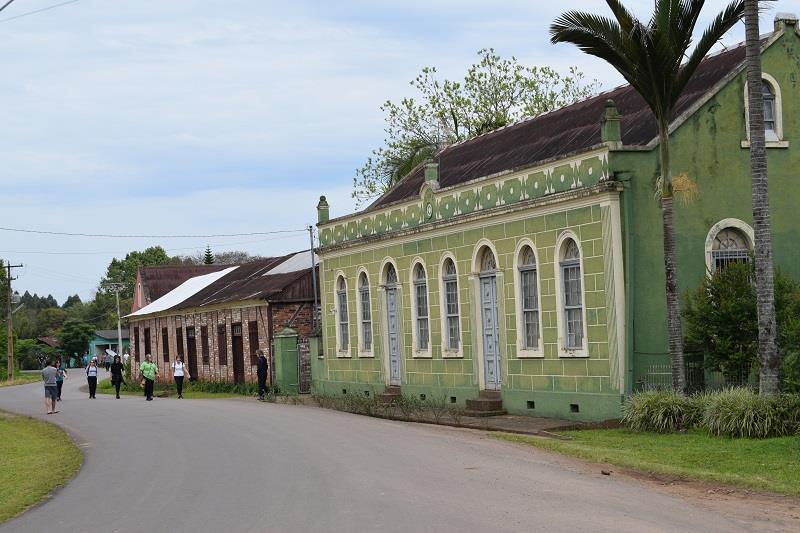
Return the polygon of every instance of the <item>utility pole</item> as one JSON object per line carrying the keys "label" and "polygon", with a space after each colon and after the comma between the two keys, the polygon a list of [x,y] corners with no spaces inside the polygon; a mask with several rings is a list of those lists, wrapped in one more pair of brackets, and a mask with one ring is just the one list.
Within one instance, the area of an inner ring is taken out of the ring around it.
{"label": "utility pole", "polygon": [[317,297],[317,284],[315,254],[314,247],[313,226],[309,225],[308,228],[310,240],[311,271],[312,277],[312,286],[314,301],[314,307],[312,311],[312,329],[315,334],[318,332],[317,315],[318,308]]}
{"label": "utility pole", "polygon": [[7,314],[7,348],[8,358],[7,362],[8,366],[7,378],[10,382],[14,377],[14,352],[13,329],[13,313],[12,306],[13,302],[12,291],[12,286],[11,282],[17,278],[11,276],[13,268],[20,268],[24,265],[16,265],[6,264],[7,273],[8,293],[7,299],[8,305]]}
{"label": "utility pole", "polygon": [[118,337],[117,354],[120,358],[120,362],[124,363],[122,355],[123,346],[122,343],[121,322],[121,318],[119,300],[119,292],[124,289],[124,284],[120,283],[112,283],[108,285],[108,288],[114,292],[116,297],[117,326]]}

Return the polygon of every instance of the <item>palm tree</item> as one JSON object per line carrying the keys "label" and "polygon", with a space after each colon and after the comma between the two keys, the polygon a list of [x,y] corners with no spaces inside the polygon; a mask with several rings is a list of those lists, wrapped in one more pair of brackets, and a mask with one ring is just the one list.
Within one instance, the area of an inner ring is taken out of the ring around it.
{"label": "palm tree", "polygon": [[702,60],[723,35],[739,21],[743,14],[743,0],[734,0],[713,19],[692,51],[689,52],[695,27],[705,0],[655,0],[654,14],[647,23],[640,21],[618,0],[605,0],[613,14],[613,19],[590,13],[572,11],[562,14],[551,26],[550,31],[552,43],[568,42],[577,45],[582,51],[603,59],[614,67],[644,99],[654,114],[658,127],[661,176],[657,192],[661,206],[666,287],[668,340],[672,363],[673,388],[680,391],[685,390],[686,386],[675,249],[675,233],[673,219],[673,182],[670,170],[669,127],[676,102]]}
{"label": "palm tree", "polygon": [[757,305],[760,375],[759,385],[761,394],[770,394],[779,392],[780,385],[779,374],[779,359],[776,340],[776,323],[770,217],[768,193],[768,180],[764,122],[761,57],[761,45],[759,33],[759,0],[745,0],[744,16],[746,35],[746,62],[748,89],[748,104],[750,143],[750,153],[752,180],[752,204],[754,223],[754,256]]}

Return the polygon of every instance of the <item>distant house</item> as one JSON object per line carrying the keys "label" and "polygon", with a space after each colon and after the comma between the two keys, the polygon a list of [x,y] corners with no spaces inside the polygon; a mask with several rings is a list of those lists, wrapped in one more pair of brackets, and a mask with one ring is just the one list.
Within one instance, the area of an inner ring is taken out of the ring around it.
{"label": "distant house", "polygon": [[233,265],[213,265],[167,265],[140,267],[137,272],[131,312],[135,312],[163,296],[191,278],[202,275],[220,271]]}
{"label": "distant house", "polygon": [[[110,329],[106,330],[96,330],[93,338],[90,340],[88,352],[91,357],[96,357],[102,362],[105,358],[107,349],[119,354],[118,345],[119,341],[118,336],[118,331],[115,329]],[[123,353],[128,349],[130,344],[129,339],[129,334],[127,329],[122,329],[122,341]]]}
{"label": "distant house", "polygon": [[[190,375],[195,379],[241,383],[256,381],[256,350],[260,349],[271,357],[273,336],[288,324],[303,338],[312,334],[312,322],[314,297],[310,251],[238,265],[201,269],[169,291],[128,315],[130,334],[133,339],[132,372],[136,376],[145,354],[151,354],[159,369],[159,380],[171,380],[171,364],[181,355],[188,366]],[[165,286],[167,275],[184,276],[184,271],[163,267],[151,268],[140,270],[143,296],[141,302],[154,295],[155,289]]]}
{"label": "distant house", "polygon": [[36,338],[37,343],[41,345],[47,346],[47,347],[55,349],[59,347],[60,343],[56,337],[52,336],[41,336]]}

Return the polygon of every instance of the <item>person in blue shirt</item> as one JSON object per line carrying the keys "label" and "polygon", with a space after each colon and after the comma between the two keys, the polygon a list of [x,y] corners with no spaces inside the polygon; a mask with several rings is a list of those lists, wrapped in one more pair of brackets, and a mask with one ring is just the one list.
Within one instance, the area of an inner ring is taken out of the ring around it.
{"label": "person in blue shirt", "polygon": [[61,359],[59,357],[56,361],[55,367],[57,371],[56,377],[57,395],[57,401],[61,401],[61,397],[63,384],[64,380],[67,376],[67,372],[62,363]]}

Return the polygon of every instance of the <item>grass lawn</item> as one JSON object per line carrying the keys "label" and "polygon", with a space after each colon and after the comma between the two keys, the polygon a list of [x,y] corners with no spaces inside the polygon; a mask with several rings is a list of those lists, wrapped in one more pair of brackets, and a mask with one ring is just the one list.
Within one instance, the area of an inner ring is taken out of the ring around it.
{"label": "grass lawn", "polygon": [[500,439],[529,444],[536,447],[588,460],[612,464],[639,471],[739,486],[800,496],[800,437],[788,437],[765,439],[734,439],[714,437],[700,430],[694,430],[684,434],[667,434],[637,433],[622,429],[601,429],[563,432],[570,440],[559,440],[509,434],[495,434]]}
{"label": "grass lawn", "polygon": [[[192,391],[190,385],[186,384],[184,387],[183,397],[186,399],[229,398],[244,397],[240,394],[221,392],[217,393],[198,391]],[[169,394],[169,398],[177,398],[174,384],[167,385],[160,383],[156,383],[154,387],[154,395],[157,396],[166,390]],[[104,394],[115,394],[115,390],[109,379],[102,379],[98,384],[97,393]],[[129,391],[123,386],[120,392],[121,395],[135,396],[143,396],[143,389],[138,387],[137,385],[133,385]]]}
{"label": "grass lawn", "polygon": [[66,433],[56,426],[40,420],[14,415],[0,411],[0,493],[0,523],[15,516],[41,500],[73,476],[82,463],[82,454]]}
{"label": "grass lawn", "polygon": [[42,382],[41,371],[34,371],[32,372],[16,372],[15,377],[12,381],[4,380],[0,381],[0,387],[3,387],[17,385],[26,384],[34,382]]}

